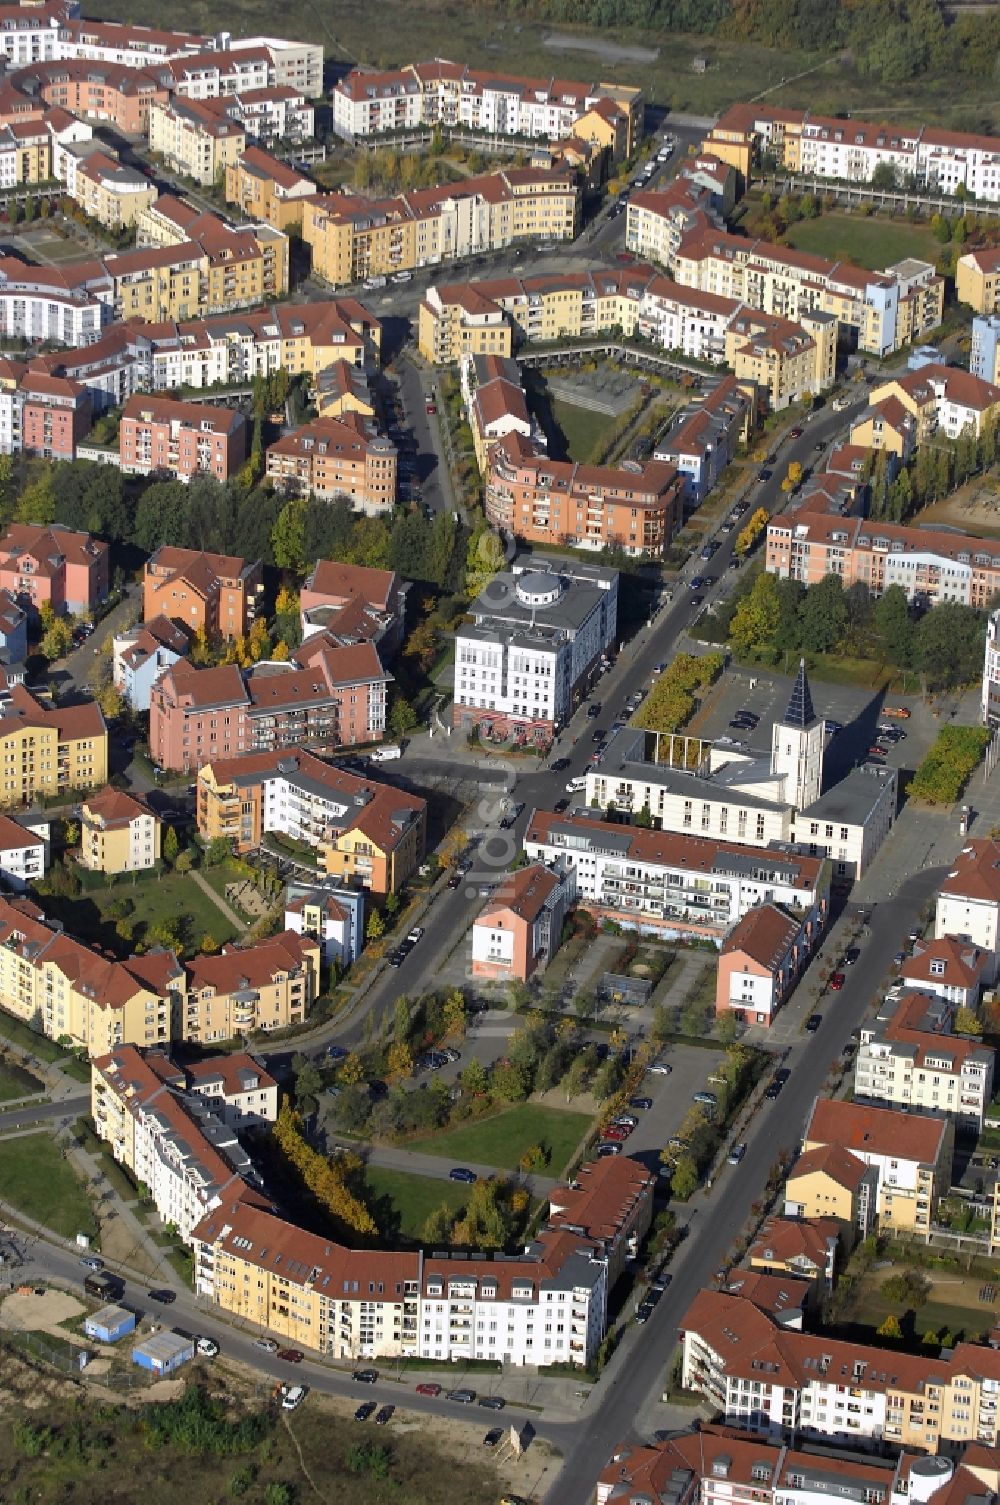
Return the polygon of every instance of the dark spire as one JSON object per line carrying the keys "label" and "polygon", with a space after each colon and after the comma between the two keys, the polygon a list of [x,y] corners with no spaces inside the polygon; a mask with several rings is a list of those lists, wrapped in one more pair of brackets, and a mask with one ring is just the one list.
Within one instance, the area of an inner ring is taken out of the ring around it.
{"label": "dark spire", "polygon": [[804,659],[801,660],[784,719],[784,724],[803,729],[808,728],[816,719],[806,672]]}

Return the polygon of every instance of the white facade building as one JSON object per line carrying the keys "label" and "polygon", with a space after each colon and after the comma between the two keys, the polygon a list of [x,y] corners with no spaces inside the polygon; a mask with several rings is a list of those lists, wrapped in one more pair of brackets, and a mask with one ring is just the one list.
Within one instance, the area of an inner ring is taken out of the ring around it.
{"label": "white facade building", "polygon": [[456,629],[454,716],[456,726],[469,731],[476,726],[490,734],[548,739],[572,714],[575,694],[616,642],[618,572],[527,554],[516,557],[509,570],[494,577],[469,609],[474,622]]}
{"label": "white facade building", "polygon": [[925,1023],[937,1024],[952,1013],[950,1008],[943,1011],[920,993],[884,1003],[876,1021],[862,1026],[855,1071],[854,1097],[881,1106],[945,1115],[978,1135],[982,1130],[986,1111],[992,1099],[995,1052],[980,1041],[925,1027]]}
{"label": "white facade building", "polygon": [[995,611],[988,617],[982,688],[982,717],[984,724],[993,729],[1000,727],[1000,611]]}
{"label": "white facade building", "polygon": [[1000,953],[1000,843],[990,839],[975,839],[968,841],[956,858],[938,894],[935,917],[935,938],[953,936],[971,943],[992,956],[992,962],[984,980],[991,986],[997,981]]}
{"label": "white facade building", "polygon": [[287,889],[284,920],[285,928],[301,935],[311,935],[319,942],[324,964],[329,966],[335,963],[343,969],[350,967],[363,950],[365,931],[365,899],[363,890],[344,888],[330,878],[324,884],[309,886],[289,884]]}
{"label": "white facade building", "polygon": [[0,876],[9,888],[19,892],[42,878],[46,872],[50,848],[50,827],[46,821],[29,828],[22,825],[0,812]]}

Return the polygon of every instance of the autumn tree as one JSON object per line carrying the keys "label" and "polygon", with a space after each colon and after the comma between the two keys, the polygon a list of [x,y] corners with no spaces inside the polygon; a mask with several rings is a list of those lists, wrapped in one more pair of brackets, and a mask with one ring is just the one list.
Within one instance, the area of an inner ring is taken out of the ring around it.
{"label": "autumn tree", "polygon": [[161,850],[163,859],[172,866],[176,861],[179,851],[179,841],[176,829],[173,825],[168,825],[163,836]]}
{"label": "autumn tree", "polygon": [[465,1001],[461,991],[456,989],[445,998],[442,1009],[445,1036],[463,1038],[466,1032],[467,1017]]}
{"label": "autumn tree", "polygon": [[346,1168],[343,1160],[329,1161],[307,1143],[301,1132],[301,1120],[287,1103],[283,1102],[271,1135],[289,1165],[297,1173],[303,1184],[326,1212],[351,1233],[369,1237],[378,1232],[374,1220],[363,1202],[348,1185]]}
{"label": "autumn tree", "polygon": [[407,1044],[403,1041],[394,1041],[389,1047],[387,1054],[387,1071],[390,1078],[395,1079],[409,1078],[413,1073],[413,1062],[411,1052]]}

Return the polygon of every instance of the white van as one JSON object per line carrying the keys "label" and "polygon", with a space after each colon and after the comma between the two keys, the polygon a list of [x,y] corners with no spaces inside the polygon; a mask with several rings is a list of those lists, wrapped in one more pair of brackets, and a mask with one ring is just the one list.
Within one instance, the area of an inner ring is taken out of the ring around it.
{"label": "white van", "polygon": [[307,1393],[306,1387],[297,1385],[283,1389],[281,1404],[282,1409],[291,1411],[296,1409],[303,1401]]}
{"label": "white van", "polygon": [[565,786],[568,793],[574,793],[582,791],[586,786],[586,775],[579,775],[571,778]]}
{"label": "white van", "polygon": [[375,290],[383,288],[387,285],[387,278],[384,276],[375,276],[364,279],[362,286],[366,290]]}
{"label": "white van", "polygon": [[381,762],[399,759],[402,755],[402,750],[398,745],[392,744],[387,744],[376,747],[371,753],[370,757],[372,761]]}

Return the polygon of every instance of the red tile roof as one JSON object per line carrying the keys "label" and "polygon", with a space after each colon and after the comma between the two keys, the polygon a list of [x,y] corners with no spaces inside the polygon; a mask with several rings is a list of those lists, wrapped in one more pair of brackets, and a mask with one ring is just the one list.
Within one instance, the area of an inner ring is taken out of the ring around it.
{"label": "red tile roof", "polygon": [[814,1105],[803,1135],[804,1147],[836,1145],[863,1159],[868,1156],[882,1157],[886,1156],[932,1166],[937,1164],[946,1146],[948,1125],[944,1119],[819,1097]]}

